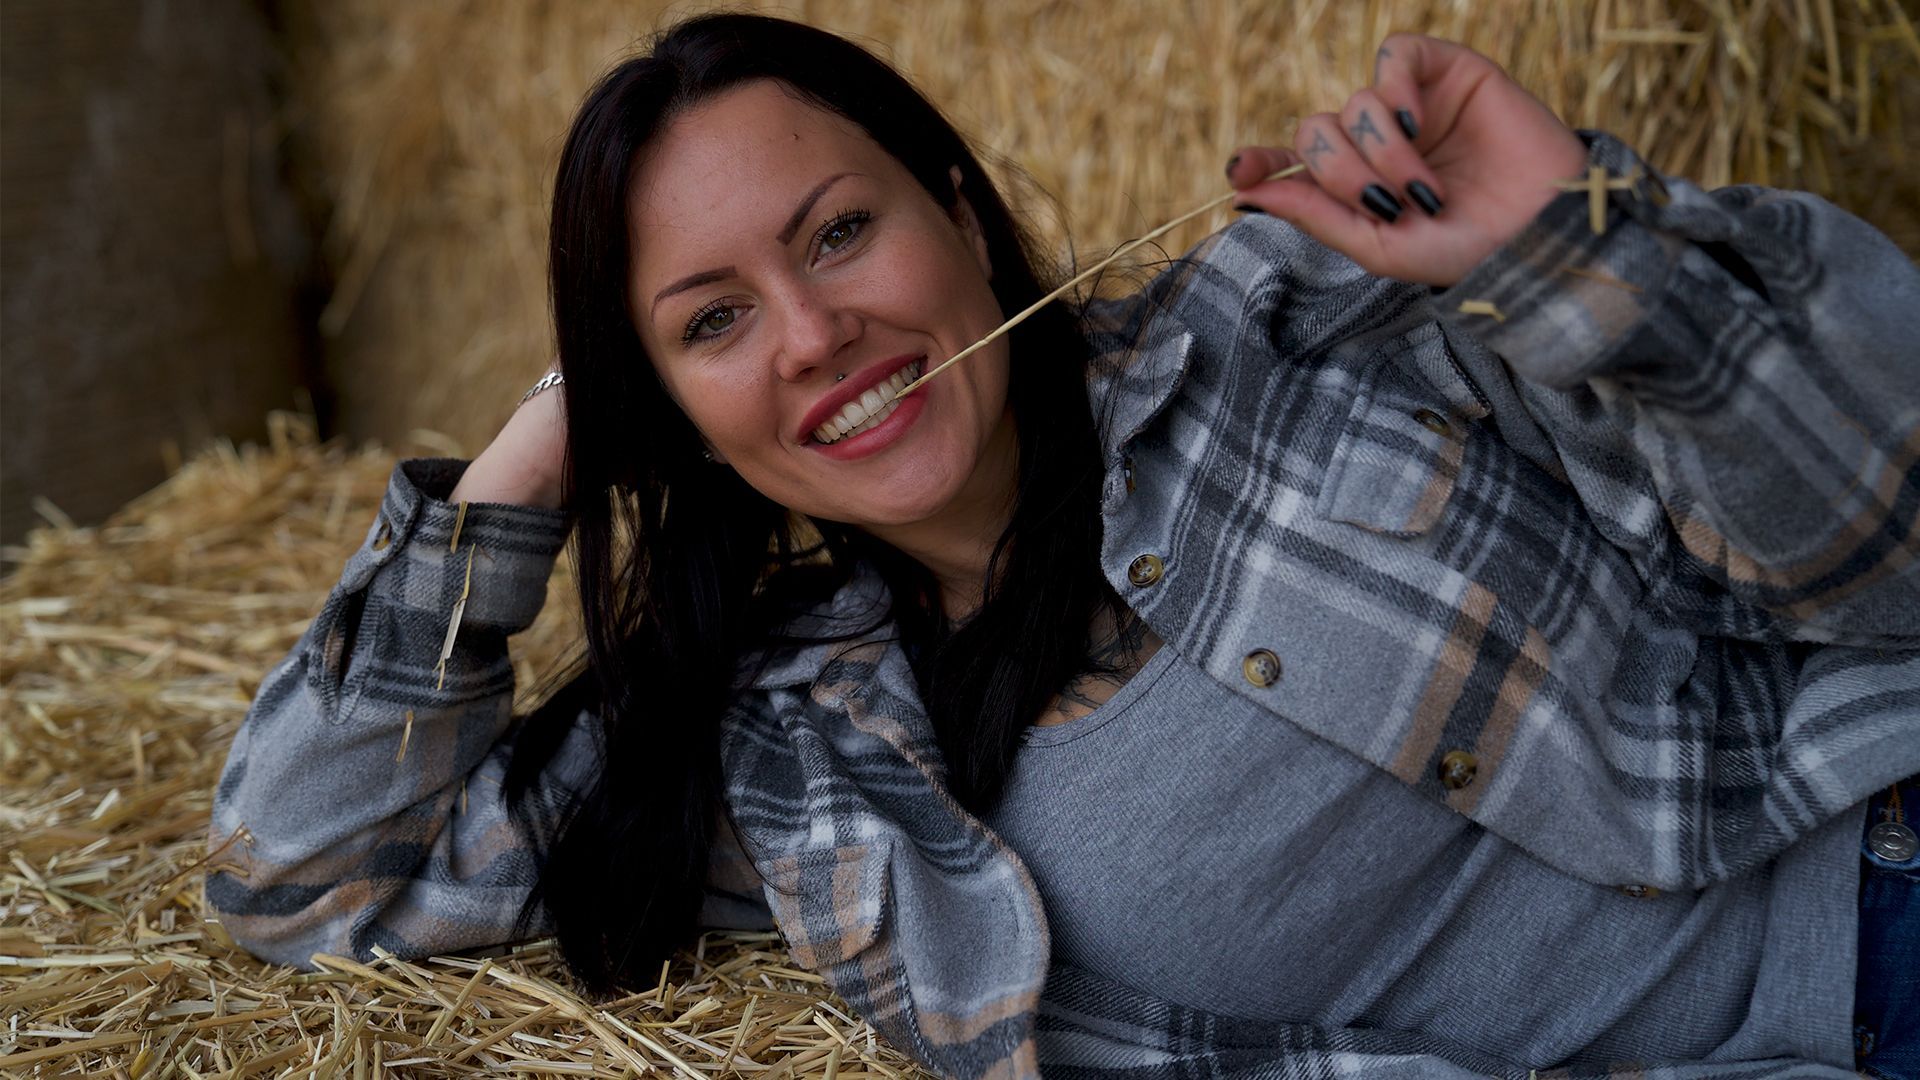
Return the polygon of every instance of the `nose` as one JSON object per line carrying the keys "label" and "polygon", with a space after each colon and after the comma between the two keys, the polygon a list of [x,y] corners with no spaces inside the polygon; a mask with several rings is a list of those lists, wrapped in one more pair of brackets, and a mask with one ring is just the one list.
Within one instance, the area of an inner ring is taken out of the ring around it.
{"label": "nose", "polygon": [[827,289],[800,287],[785,295],[781,305],[784,331],[775,371],[784,381],[803,382],[820,371],[837,371],[835,360],[862,334],[862,321],[852,305],[842,302]]}

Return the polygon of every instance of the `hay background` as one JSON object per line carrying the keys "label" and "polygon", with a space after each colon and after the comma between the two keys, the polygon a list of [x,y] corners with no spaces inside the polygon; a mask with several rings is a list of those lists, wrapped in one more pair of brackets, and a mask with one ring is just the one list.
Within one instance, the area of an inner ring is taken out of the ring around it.
{"label": "hay background", "polygon": [[280,53],[255,0],[198,0],[194,4],[131,3],[126,0],[21,0],[0,4],[0,375],[0,542],[17,543],[38,520],[36,499],[51,499],[55,514],[92,524],[163,479],[185,453],[214,436],[260,439],[268,410],[291,407],[308,356],[293,289],[312,252],[306,223],[281,180],[272,81]]}
{"label": "hay background", "polygon": [[[266,447],[214,446],[98,529],[45,529],[9,550],[0,595],[0,1075],[92,1073],[140,1078],[285,1072],[428,1075],[673,1073],[687,1080],[751,1073],[894,1078],[918,1074],[762,935],[714,935],[680,959],[659,988],[592,1007],[570,994],[550,952],[538,948],[492,961],[333,963],[318,977],[261,964],[232,949],[202,913],[208,801],[228,744],[261,678],[301,634],[370,518],[395,455],[477,451],[547,359],[542,236],[550,169],[567,117],[589,81],[659,17],[659,6],[592,0],[548,7],[498,0],[390,5],[373,0],[291,0],[282,10],[295,68],[294,150],[307,183],[334,208],[325,248],[336,279],[323,322],[344,425],[394,448],[317,445],[309,423],[280,415]],[[1365,78],[1373,44],[1389,29],[1409,26],[1463,39],[1498,58],[1572,122],[1619,131],[1668,169],[1715,185],[1743,178],[1823,190],[1920,252],[1920,186],[1910,174],[1905,119],[1920,108],[1920,48],[1909,0],[1694,0],[1672,7],[1633,0],[1388,0],[1163,4],[841,0],[786,9],[870,41],[915,76],[964,128],[1031,174],[1024,205],[1065,262],[1069,230],[1090,254],[1217,193],[1219,160],[1237,142],[1288,139],[1294,114],[1332,107]],[[567,647],[574,615],[562,566],[544,615],[514,646],[523,688]],[[1219,219],[1170,241],[1179,248]]]}
{"label": "hay background", "polygon": [[[483,973],[474,959],[362,965],[336,959],[317,977],[251,960],[204,918],[204,869],[237,856],[205,849],[211,793],[229,743],[262,677],[298,639],[377,509],[393,458],[382,450],[316,446],[308,423],[278,413],[267,447],[216,445],[98,529],[42,529],[5,554],[14,571],[0,582],[0,984],[0,1076],[103,1074],[138,1080],[296,1071],[304,1075],[631,1075],[652,1068],[690,1080],[724,1074],[835,1075],[842,1080],[891,1080],[924,1075],[823,989],[819,976],[795,970],[776,934],[710,934],[680,958],[660,987],[590,1006],[571,993],[548,946],[496,959]],[[529,687],[566,646],[575,617],[563,560],[546,611],[514,645],[519,686]]]}
{"label": "hay background", "polygon": [[[1920,189],[1907,133],[1920,110],[1920,46],[1913,0],[1238,0],[1146,2],[1142,0],[802,0],[769,8],[859,38],[898,64],[980,144],[1020,166],[1059,206],[1026,187],[1024,206],[1064,261],[1069,230],[1086,254],[1103,250],[1221,192],[1223,159],[1241,142],[1290,140],[1295,116],[1336,107],[1370,76],[1373,47],[1391,29],[1416,29],[1464,41],[1493,57],[1570,122],[1620,133],[1662,168],[1716,186],[1748,180],[1826,192],[1920,255]],[[300,0],[289,7],[296,142],[306,176],[336,208],[325,246],[338,283],[323,320],[342,430],[394,440],[423,425],[447,433],[469,454],[483,447],[552,353],[543,282],[546,203],[564,127],[589,83],[663,20],[712,5],[590,0],[543,6],[503,0],[392,4],[379,0]],[[1225,211],[1169,239],[1175,252],[1225,221]]]}

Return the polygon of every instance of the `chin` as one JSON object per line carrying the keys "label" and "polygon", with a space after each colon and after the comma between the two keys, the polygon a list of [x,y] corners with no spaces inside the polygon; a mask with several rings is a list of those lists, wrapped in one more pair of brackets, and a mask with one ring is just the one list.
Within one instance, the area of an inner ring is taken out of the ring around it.
{"label": "chin", "polygon": [[915,499],[908,501],[889,500],[880,504],[835,507],[822,516],[858,527],[895,527],[909,525],[932,518],[944,507],[946,499]]}
{"label": "chin", "polygon": [[859,494],[864,497],[854,500],[843,500],[820,508],[816,516],[864,528],[905,526],[933,518],[946,508],[959,493],[964,478],[941,473],[933,476],[920,475],[917,470],[907,475],[896,475],[878,482]]}
{"label": "chin", "polygon": [[966,489],[976,458],[961,451],[931,455],[922,458],[908,467],[894,472],[873,508],[876,523],[904,525],[932,518],[946,509]]}
{"label": "chin", "polygon": [[942,431],[926,433],[932,438],[905,440],[856,465],[860,478],[809,476],[802,490],[786,489],[793,501],[769,494],[771,499],[809,516],[862,528],[902,527],[933,519],[962,497],[981,462],[977,438]]}

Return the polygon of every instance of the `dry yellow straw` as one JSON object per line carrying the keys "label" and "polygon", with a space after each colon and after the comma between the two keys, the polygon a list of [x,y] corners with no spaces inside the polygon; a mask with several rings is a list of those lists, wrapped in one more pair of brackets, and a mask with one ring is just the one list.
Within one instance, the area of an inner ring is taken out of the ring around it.
{"label": "dry yellow straw", "polygon": [[451,612],[448,626],[437,666],[438,678],[436,689],[444,689],[446,667],[451,656],[462,617],[471,593],[471,580],[474,558],[478,546],[470,546],[462,592],[458,598]]}
{"label": "dry yellow straw", "polygon": [[[1151,242],[1189,221],[1242,196],[1242,191],[1236,190],[1216,198],[1138,238],[1124,244],[1103,260],[1072,278],[1008,320],[990,333],[902,388],[891,400],[903,398],[949,367],[1000,337],[1072,288],[1104,269],[1120,258],[1141,246]],[[1303,171],[1306,164],[1295,164],[1265,177],[1261,183],[1284,178]]]}

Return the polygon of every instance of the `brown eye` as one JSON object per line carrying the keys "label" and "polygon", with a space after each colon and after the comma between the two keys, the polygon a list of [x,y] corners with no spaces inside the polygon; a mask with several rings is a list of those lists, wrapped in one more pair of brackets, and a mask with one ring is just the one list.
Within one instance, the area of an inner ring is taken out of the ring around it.
{"label": "brown eye", "polygon": [[861,210],[850,210],[837,215],[819,228],[814,236],[815,258],[834,254],[859,240],[863,230],[872,217],[869,212]]}
{"label": "brown eye", "polygon": [[853,222],[840,222],[832,225],[823,233],[821,240],[821,246],[824,251],[830,251],[842,246],[852,238],[855,232]]}

